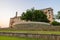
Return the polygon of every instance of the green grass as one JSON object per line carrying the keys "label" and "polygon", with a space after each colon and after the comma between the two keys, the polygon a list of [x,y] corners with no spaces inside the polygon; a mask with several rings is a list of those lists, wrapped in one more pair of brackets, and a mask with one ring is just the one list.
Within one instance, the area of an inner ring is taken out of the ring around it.
{"label": "green grass", "polygon": [[5,29],[0,29],[0,32],[11,32],[22,33],[27,33],[38,34],[59,34],[60,36],[60,31],[36,31],[32,30],[34,31],[30,30],[17,30]]}
{"label": "green grass", "polygon": [[27,38],[17,37],[5,36],[0,36],[0,40],[46,40],[44,39],[40,38],[42,39],[38,38]]}
{"label": "green grass", "polygon": [[10,32],[21,33],[27,33],[38,34],[60,34],[60,31],[28,31],[24,30],[26,31],[22,30],[0,30],[0,32]]}

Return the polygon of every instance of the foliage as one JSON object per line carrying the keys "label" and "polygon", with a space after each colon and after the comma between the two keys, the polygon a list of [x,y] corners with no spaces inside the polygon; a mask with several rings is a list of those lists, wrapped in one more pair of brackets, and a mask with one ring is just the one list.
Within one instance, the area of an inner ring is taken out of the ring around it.
{"label": "foliage", "polygon": [[57,19],[60,19],[60,11],[58,11],[58,14],[56,16]]}
{"label": "foliage", "polygon": [[43,11],[39,10],[35,10],[34,8],[30,9],[29,11],[29,9],[25,12],[22,13],[21,18],[23,20],[30,21],[28,20],[33,21],[44,22],[49,22],[49,20],[48,20],[46,15],[45,15]]}
{"label": "foliage", "polygon": [[56,21],[53,21],[51,24],[55,26],[56,26],[60,25],[60,23]]}

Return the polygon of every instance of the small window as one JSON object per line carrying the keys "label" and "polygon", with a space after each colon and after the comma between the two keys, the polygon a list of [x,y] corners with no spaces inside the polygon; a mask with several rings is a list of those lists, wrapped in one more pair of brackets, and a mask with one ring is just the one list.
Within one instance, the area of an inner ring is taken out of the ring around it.
{"label": "small window", "polygon": [[51,18],[50,14],[49,17],[50,18]]}
{"label": "small window", "polygon": [[49,9],[48,11],[50,11]]}
{"label": "small window", "polygon": [[49,14],[50,16],[50,12],[49,10]]}
{"label": "small window", "polygon": [[47,12],[44,13],[47,14]]}
{"label": "small window", "polygon": [[45,13],[47,13],[46,11]]}

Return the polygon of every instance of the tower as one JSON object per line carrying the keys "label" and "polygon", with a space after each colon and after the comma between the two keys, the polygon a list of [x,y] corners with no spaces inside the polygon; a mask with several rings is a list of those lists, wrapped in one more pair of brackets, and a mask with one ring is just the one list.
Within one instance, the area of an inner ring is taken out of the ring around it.
{"label": "tower", "polygon": [[17,11],[15,16],[17,19],[17,16],[18,12]]}
{"label": "tower", "polygon": [[50,23],[53,22],[54,18],[53,20],[53,9],[51,8],[46,8],[41,10],[46,14],[47,18],[50,22]]}
{"label": "tower", "polygon": [[10,21],[9,25],[12,29],[14,23],[16,22],[18,12],[17,11],[15,17],[11,18],[10,17]]}

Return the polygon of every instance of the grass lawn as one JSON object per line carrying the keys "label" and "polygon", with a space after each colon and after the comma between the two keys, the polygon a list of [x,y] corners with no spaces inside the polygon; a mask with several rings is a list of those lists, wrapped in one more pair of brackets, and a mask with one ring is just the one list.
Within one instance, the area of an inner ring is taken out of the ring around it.
{"label": "grass lawn", "polygon": [[60,31],[40,31],[28,30],[17,30],[5,29],[0,29],[0,32],[10,32],[21,33],[27,33],[38,34],[59,34],[60,36]]}
{"label": "grass lawn", "polygon": [[0,32],[10,32],[21,33],[27,33],[38,34],[59,34],[60,36],[60,31],[33,31],[21,30],[0,30]]}
{"label": "grass lawn", "polygon": [[32,38],[25,38],[17,37],[5,36],[0,36],[0,40],[46,40],[44,39],[40,38],[42,39]]}

